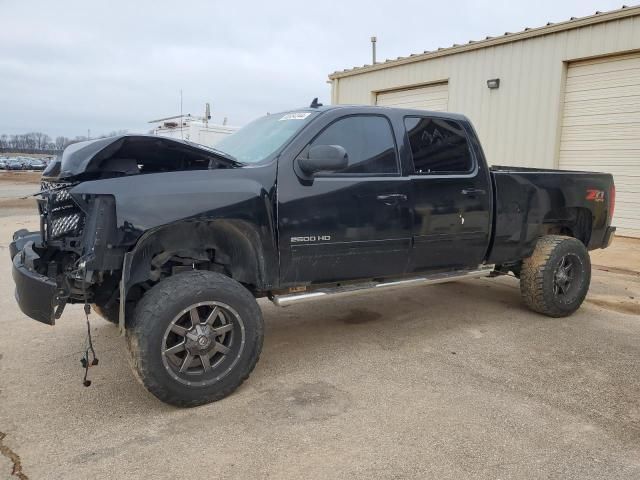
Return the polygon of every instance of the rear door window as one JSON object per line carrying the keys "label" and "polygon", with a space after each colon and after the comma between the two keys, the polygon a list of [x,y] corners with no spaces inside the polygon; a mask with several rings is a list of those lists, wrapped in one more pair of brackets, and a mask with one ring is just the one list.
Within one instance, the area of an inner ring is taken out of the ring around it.
{"label": "rear door window", "polygon": [[430,117],[405,117],[405,126],[411,147],[415,174],[462,174],[472,172],[474,164],[467,138],[462,126],[457,122],[445,119]]}

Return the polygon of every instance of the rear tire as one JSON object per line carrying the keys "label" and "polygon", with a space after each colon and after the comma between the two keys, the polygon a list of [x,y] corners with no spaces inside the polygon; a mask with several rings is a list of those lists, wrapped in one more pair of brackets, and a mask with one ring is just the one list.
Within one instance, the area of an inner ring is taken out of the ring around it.
{"label": "rear tire", "polygon": [[523,260],[520,276],[520,286],[521,294],[525,304],[534,311],[552,317],[564,317],[572,314],[580,307],[585,298],[589,288],[591,276],[591,267],[589,254],[583,243],[574,238],[556,235],[548,235],[539,239],[532,255]]}
{"label": "rear tire", "polygon": [[134,372],[147,390],[163,402],[180,407],[192,407],[216,401],[229,395],[240,386],[249,375],[257,363],[263,343],[263,321],[260,309],[253,295],[239,283],[221,274],[207,271],[192,271],[175,275],[160,282],[146,293],[136,307],[131,326],[126,331]]}

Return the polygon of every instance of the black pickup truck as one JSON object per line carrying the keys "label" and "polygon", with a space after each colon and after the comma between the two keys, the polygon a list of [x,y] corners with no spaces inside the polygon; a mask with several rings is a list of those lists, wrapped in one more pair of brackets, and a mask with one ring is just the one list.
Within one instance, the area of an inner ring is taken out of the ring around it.
{"label": "black pickup truck", "polygon": [[16,231],[11,248],[17,302],[26,315],[52,326],[68,303],[92,304],[98,313],[126,333],[135,371],[147,389],[161,400],[179,406],[195,406],[228,396],[248,377],[259,357],[263,339],[263,320],[256,298],[267,297],[278,305],[360,289],[433,283],[513,272],[520,280],[523,302],[533,310],[557,318],[578,310],[588,291],[591,271],[588,250],[608,247],[613,237],[614,182],[609,174],[488,166],[471,123],[462,115],[380,107],[350,106],[320,107],[315,101],[311,107],[262,117],[220,142],[216,150],[182,141],[153,136],[127,135],[74,144],[44,171],[38,201],[41,223],[39,232]]}

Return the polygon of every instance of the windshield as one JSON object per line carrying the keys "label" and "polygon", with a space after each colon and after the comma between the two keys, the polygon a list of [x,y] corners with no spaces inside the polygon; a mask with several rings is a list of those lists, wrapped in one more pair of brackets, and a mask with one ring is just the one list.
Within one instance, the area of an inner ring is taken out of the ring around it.
{"label": "windshield", "polygon": [[252,122],[231,135],[226,137],[215,145],[215,148],[233,157],[243,163],[257,163],[267,158],[286,143],[290,139],[305,125],[316,116],[317,112],[296,111],[285,113],[267,115]]}

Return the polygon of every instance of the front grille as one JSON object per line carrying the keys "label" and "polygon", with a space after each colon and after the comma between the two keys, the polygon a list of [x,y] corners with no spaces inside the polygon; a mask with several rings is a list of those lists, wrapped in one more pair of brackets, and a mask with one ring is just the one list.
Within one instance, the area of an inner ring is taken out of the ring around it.
{"label": "front grille", "polygon": [[81,236],[84,225],[84,215],[80,209],[75,203],[69,193],[69,189],[73,184],[63,183],[41,182],[41,191],[48,191],[42,195],[43,200],[39,204],[40,213],[44,219],[43,225],[46,230],[44,233],[45,238],[49,239],[53,239],[65,236]]}
{"label": "front grille", "polygon": [[50,227],[49,231],[51,238],[56,238],[66,234],[73,233],[74,237],[81,233],[81,213],[71,213],[61,216],[52,218],[50,222]]}
{"label": "front grille", "polygon": [[53,190],[50,195],[56,195],[55,202],[63,202],[71,199],[68,189],[74,184],[68,183],[55,183],[43,181],[41,183],[41,191],[46,191]]}

